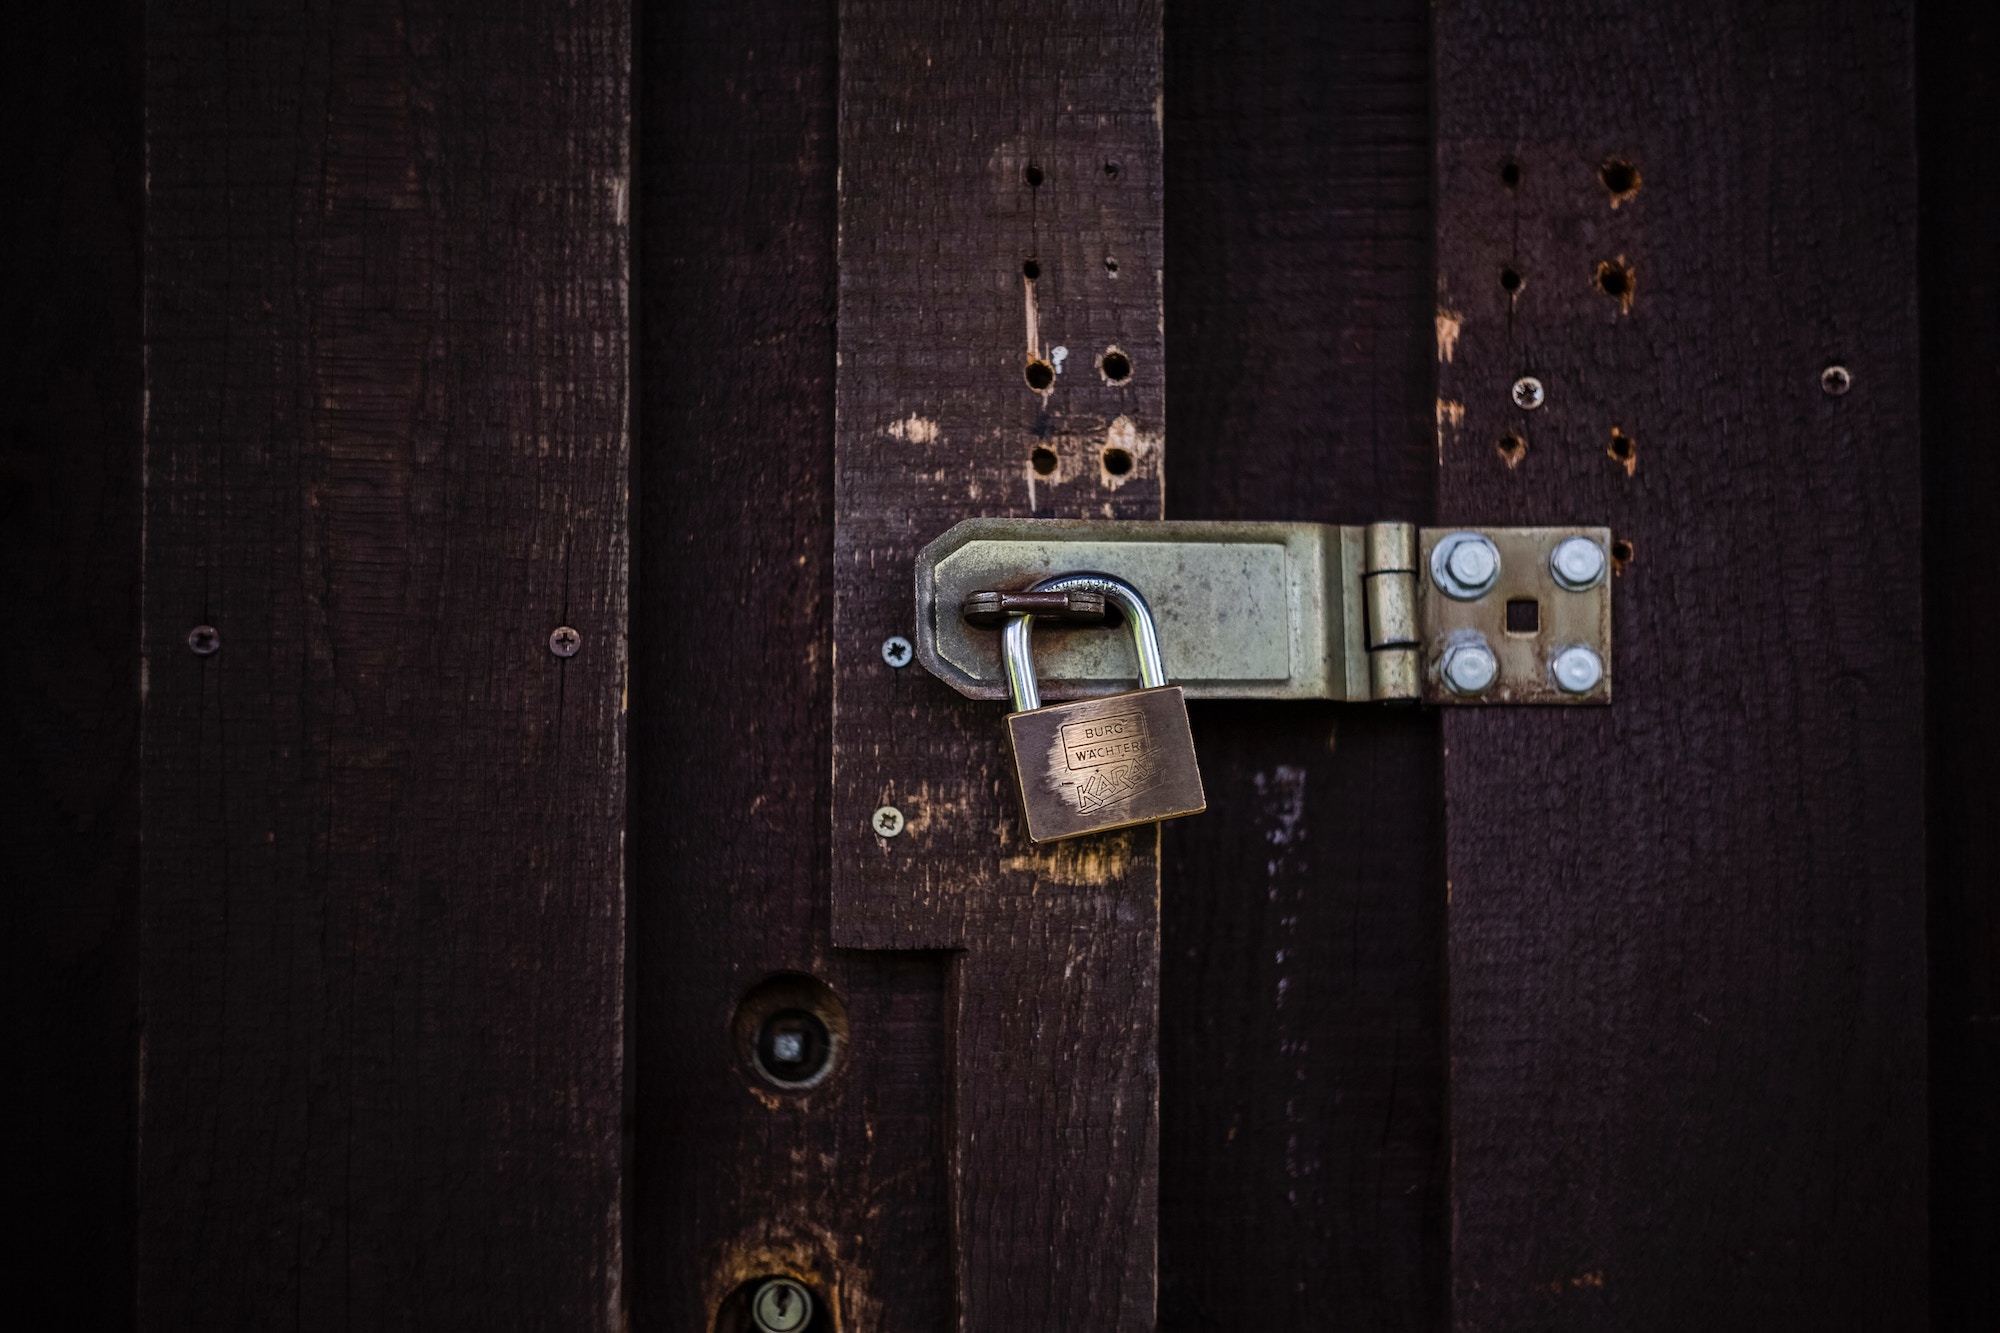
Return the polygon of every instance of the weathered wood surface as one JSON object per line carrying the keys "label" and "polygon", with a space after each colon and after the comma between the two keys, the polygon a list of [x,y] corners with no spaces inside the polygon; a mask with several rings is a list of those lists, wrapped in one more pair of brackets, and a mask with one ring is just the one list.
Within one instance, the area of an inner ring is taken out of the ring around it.
{"label": "weathered wood surface", "polygon": [[[1907,8],[1799,2],[1734,10],[1620,0],[1577,12],[1482,0],[1447,0],[1437,10],[1440,518],[1446,522],[1605,521],[1635,549],[1616,594],[1618,702],[1608,710],[1456,710],[1445,717],[1454,1318],[1463,1329],[1924,1328],[1926,1321],[1924,832],[1911,29]],[[1519,374],[1545,382],[1547,406],[1524,414],[1508,398]],[[1618,198],[1599,171],[1612,158],[1636,168],[1637,191]],[[1630,269],[1629,300],[1599,287],[1605,263]],[[1850,393],[1821,391],[1829,363],[1852,370]],[[1512,433],[1527,443],[1514,467],[1498,447]]]}
{"label": "weathered wood surface", "polygon": [[2000,1328],[2000,697],[1989,686],[1987,664],[2000,659],[2000,572],[1991,555],[2000,520],[2000,452],[1991,447],[1995,404],[2000,402],[2000,181],[1991,170],[1963,171],[1962,163],[2000,161],[2000,9],[1990,5],[1924,5],[1917,12],[1924,468],[1926,732],[1929,896],[1932,1285],[1934,1326],[1940,1330]]}
{"label": "weathered wood surface", "polygon": [[[148,419],[146,461],[143,993],[138,1311],[143,1328],[619,1328],[627,416],[628,12],[607,3],[517,9],[366,3],[298,8],[155,5],[146,30]],[[565,661],[548,644],[562,623],[581,631],[581,652]],[[220,651],[197,657],[187,637],[202,622],[220,630]]]}
{"label": "weathered wood surface", "polygon": [[8,187],[0,222],[0,619],[0,913],[0,1039],[8,1055],[0,1137],[8,1146],[0,1186],[14,1220],[8,1250],[8,1321],[20,1327],[113,1330],[132,1325],[132,1100],[134,1092],[138,858],[138,689],[141,140],[140,15],[136,4],[36,7],[11,15],[0,61],[0,177]]}
{"label": "weathered wood surface", "polygon": [[[648,5],[641,18],[639,530],[633,616],[634,1151],[632,1277],[635,1328],[701,1330],[741,1312],[728,1299],[747,1283],[779,1272],[805,1279],[850,1329],[933,1330],[947,1325],[952,1295],[944,1147],[947,958],[941,954],[881,954],[832,949],[829,914],[837,45],[833,8],[718,1]],[[759,1080],[731,1043],[730,1020],[741,997],[783,971],[817,975],[845,1000],[853,1039],[828,1083],[807,1093],[777,1092]]]}
{"label": "weathered wood surface", "polygon": [[[963,946],[952,977],[950,1162],[959,1326],[973,1331],[1043,1327],[1142,1329],[1154,1324],[1157,1139],[1158,867],[1154,829],[1095,837],[1037,852],[1026,845],[1004,767],[999,706],[966,702],[916,667],[889,668],[878,651],[887,635],[910,632],[912,560],[921,544],[967,515],[1160,517],[1164,367],[1161,303],[1160,13],[1150,0],[1097,5],[931,6],[892,0],[850,0],[841,7],[839,334],[834,557],[833,924],[835,944],[876,948]],[[878,838],[868,821],[886,803],[908,816],[900,837]],[[1044,395],[1029,383],[1030,357],[1061,366]],[[1098,365],[1114,348],[1129,359],[1130,376],[1112,384]]]}
{"label": "weathered wood surface", "polygon": [[[1437,719],[1431,712],[1341,705],[1197,703],[1192,709],[1210,813],[1163,830],[1161,1328],[1435,1329],[1445,1312],[1442,830]],[[1173,427],[1166,507],[1171,518],[1427,521],[1434,500],[1429,6],[1421,2],[1217,6],[1189,1],[1166,8],[1166,295],[1174,367],[1167,398]]]}

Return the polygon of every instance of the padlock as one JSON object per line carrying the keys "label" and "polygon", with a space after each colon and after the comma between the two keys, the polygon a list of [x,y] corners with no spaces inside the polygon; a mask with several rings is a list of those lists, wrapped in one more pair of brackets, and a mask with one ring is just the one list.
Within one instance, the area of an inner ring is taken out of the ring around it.
{"label": "padlock", "polygon": [[1182,687],[1167,685],[1153,617],[1141,594],[1125,581],[1103,574],[1075,573],[1044,579],[1032,592],[1096,591],[1120,608],[1131,627],[1139,663],[1140,690],[1041,708],[1030,645],[1031,615],[1016,615],[1002,630],[1002,653],[1016,711],[1005,719],[1030,842],[1040,843],[1200,813],[1206,808]]}

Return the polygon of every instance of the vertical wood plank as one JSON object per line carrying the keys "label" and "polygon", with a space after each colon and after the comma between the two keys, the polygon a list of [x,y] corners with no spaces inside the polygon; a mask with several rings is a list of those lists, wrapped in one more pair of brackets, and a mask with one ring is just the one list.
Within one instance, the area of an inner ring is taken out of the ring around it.
{"label": "vertical wood plank", "polygon": [[2000,182],[1990,170],[1963,171],[1964,164],[2000,159],[2000,8],[1975,5],[1923,5],[1917,12],[1924,468],[1926,730],[1929,894],[1932,1295],[1937,1329],[2000,1328],[2000,697],[1987,687],[1985,664],[2000,659],[2000,570],[1989,557],[2000,512],[2000,454],[1990,447],[1994,406],[2000,399]]}
{"label": "vertical wood plank", "polygon": [[[947,1324],[952,1288],[944,1155],[946,957],[833,950],[829,914],[837,44],[834,5],[798,6],[785,0],[666,0],[646,6],[641,18],[639,535],[633,632],[634,1066],[633,1303],[636,1328],[740,1328],[745,1288],[779,1273],[805,1281],[847,1329],[934,1330]],[[772,975],[801,972],[822,979],[844,1003],[850,1036],[825,1084],[807,1091],[778,1091],[757,1075],[731,1037],[737,1003]]]}
{"label": "vertical wood plank", "polygon": [[[1153,1326],[1157,1118],[1158,862],[1155,830],[1107,835],[1036,853],[1025,844],[1004,776],[999,706],[968,703],[914,666],[896,670],[879,653],[886,636],[910,631],[913,556],[923,543],[966,515],[1160,517],[1164,366],[1161,301],[1160,14],[1148,0],[1078,8],[1050,3],[929,6],[902,0],[849,0],[841,6],[839,365],[835,501],[833,919],[835,944],[872,948],[964,947],[953,971],[951,1173],[960,1328],[1147,1328]],[[888,803],[909,819],[899,837],[877,837],[869,816]],[[1098,367],[1113,348],[1129,359],[1131,375],[1113,383]],[[1031,358],[1061,368],[1041,393],[1027,379]]]}
{"label": "vertical wood plank", "polygon": [[[1924,1328],[1926,1319],[1923,787],[1911,28],[1909,9],[1851,3],[1713,7],[1610,0],[1581,10],[1450,0],[1437,10],[1441,516],[1445,522],[1605,521],[1633,548],[1617,594],[1618,702],[1607,710],[1457,710],[1446,716],[1454,1318],[1460,1329]],[[1508,397],[1520,374],[1543,380],[1547,405],[1525,414]],[[1824,392],[1821,372],[1837,362],[1852,374],[1848,393]],[[1511,434],[1526,444],[1514,466],[1498,447]]]}
{"label": "vertical wood plank", "polygon": [[[1161,1326],[1168,1329],[1265,1328],[1437,1329],[1445,1312],[1443,866],[1438,723],[1434,712],[1357,705],[1198,702],[1191,707],[1210,813],[1163,828]],[[1176,358],[1167,398],[1175,427],[1167,510],[1175,518],[1428,521],[1435,493],[1429,6],[1425,1],[1307,4],[1281,0],[1223,6],[1189,0],[1166,7],[1166,293]]]}
{"label": "vertical wood plank", "polygon": [[[143,1327],[616,1328],[621,1322],[619,1158],[623,917],[629,19],[624,7],[587,2],[559,8],[439,5],[153,6],[147,32],[148,193],[143,978],[138,1311]],[[552,655],[550,633],[564,623],[581,631],[580,653]],[[200,623],[219,630],[219,652],[192,654],[187,636]]]}
{"label": "vertical wood plank", "polygon": [[9,190],[0,221],[0,625],[0,868],[0,1043],[7,1052],[7,1094],[0,1098],[0,1139],[9,1145],[0,1185],[16,1223],[8,1252],[8,1317],[22,1328],[126,1329],[132,1324],[132,1158],[137,986],[141,333],[142,15],[136,3],[97,7],[37,6],[12,14],[0,60],[0,175]]}

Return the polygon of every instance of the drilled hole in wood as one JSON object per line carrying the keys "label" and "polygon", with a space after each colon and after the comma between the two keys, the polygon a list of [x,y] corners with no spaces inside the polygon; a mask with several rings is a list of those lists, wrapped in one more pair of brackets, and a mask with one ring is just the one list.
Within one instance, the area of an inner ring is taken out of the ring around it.
{"label": "drilled hole in wood", "polygon": [[1518,186],[1522,177],[1522,167],[1517,161],[1507,160],[1502,163],[1499,169],[1499,175],[1503,184],[1510,188]]}
{"label": "drilled hole in wood", "polygon": [[1037,474],[1045,476],[1052,474],[1058,466],[1058,457],[1054,451],[1046,447],[1038,447],[1031,453],[1031,465]]}
{"label": "drilled hole in wood", "polygon": [[1502,437],[1497,444],[1497,452],[1509,468],[1517,467],[1524,458],[1528,447],[1527,442],[1524,437],[1514,434],[1509,434]]}
{"label": "drilled hole in wood", "polygon": [[1036,280],[1042,275],[1038,261],[1032,257],[1025,260],[1022,266],[1022,270],[1024,277],[1030,280]]}
{"label": "drilled hole in wood", "polygon": [[1499,281],[1502,288],[1511,295],[1519,292],[1523,285],[1524,280],[1519,272],[1510,267],[1505,267],[1500,272]]}
{"label": "drilled hole in wood", "polygon": [[1595,283],[1603,293],[1619,301],[1623,309],[1630,310],[1636,290],[1636,276],[1630,265],[1621,257],[1617,259],[1601,261],[1595,269]]}
{"label": "drilled hole in wood", "polygon": [[1611,194],[1614,205],[1630,197],[1636,193],[1642,183],[1640,173],[1634,164],[1628,160],[1614,157],[1605,161],[1599,169],[1599,180]]}
{"label": "drilled hole in wood", "polygon": [[1115,258],[1107,256],[1104,260],[1104,266],[1108,275],[1115,277],[1119,270],[1119,266],[1118,262]]}
{"label": "drilled hole in wood", "polygon": [[1025,372],[1025,378],[1030,388],[1038,392],[1046,392],[1052,387],[1055,377],[1054,367],[1045,360],[1035,358],[1028,362]]}
{"label": "drilled hole in wood", "polygon": [[1045,178],[1043,170],[1037,165],[1031,164],[1025,167],[1024,178],[1029,187],[1038,187],[1043,183]]}
{"label": "drilled hole in wood", "polygon": [[1104,175],[1109,179],[1116,179],[1120,175],[1122,168],[1120,163],[1116,160],[1106,161],[1103,168]]}
{"label": "drilled hole in wood", "polygon": [[1536,599],[1510,599],[1505,606],[1505,626],[1508,634],[1525,636],[1537,634],[1539,630],[1539,607]]}
{"label": "drilled hole in wood", "polygon": [[1630,473],[1636,461],[1636,445],[1634,440],[1617,428],[1613,428],[1607,450],[1608,455],[1625,466]]}
{"label": "drilled hole in wood", "polygon": [[1107,473],[1116,476],[1123,476],[1131,471],[1133,464],[1133,456],[1128,450],[1114,446],[1105,449],[1102,456],[1103,467]]}
{"label": "drilled hole in wood", "polygon": [[742,1061],[757,1087],[791,1093],[805,1092],[822,1084],[838,1069],[849,1034],[846,1007],[825,983],[807,974],[786,973],[767,978],[743,998],[730,1025]]}
{"label": "drilled hole in wood", "polygon": [[1635,558],[1634,546],[1630,540],[1616,539],[1609,546],[1615,573],[1622,574]]}
{"label": "drilled hole in wood", "polygon": [[1128,356],[1116,347],[1106,351],[1100,360],[1099,367],[1104,379],[1111,384],[1120,383],[1128,379],[1132,372],[1132,364]]}

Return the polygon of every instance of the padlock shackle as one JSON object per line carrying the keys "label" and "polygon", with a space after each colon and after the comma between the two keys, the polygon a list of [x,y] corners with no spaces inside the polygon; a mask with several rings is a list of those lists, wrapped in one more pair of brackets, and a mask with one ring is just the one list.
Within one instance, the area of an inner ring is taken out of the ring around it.
{"label": "padlock shackle", "polygon": [[[1154,618],[1142,595],[1130,584],[1111,575],[1083,572],[1052,576],[1035,584],[1030,592],[1097,592],[1119,607],[1131,627],[1139,664],[1141,688],[1157,688],[1167,684]],[[1030,632],[1034,615],[1013,616],[1002,629],[1002,654],[1015,712],[1033,711],[1041,706],[1031,649]]]}

